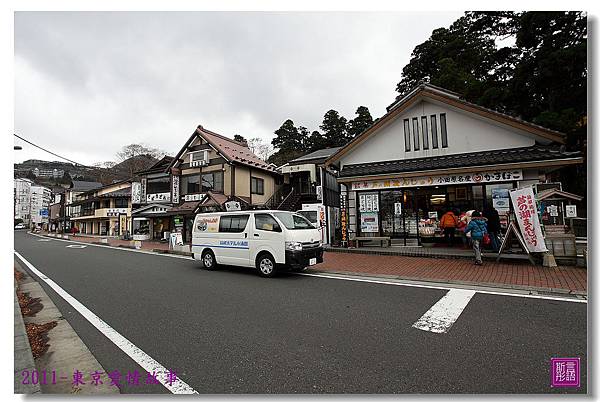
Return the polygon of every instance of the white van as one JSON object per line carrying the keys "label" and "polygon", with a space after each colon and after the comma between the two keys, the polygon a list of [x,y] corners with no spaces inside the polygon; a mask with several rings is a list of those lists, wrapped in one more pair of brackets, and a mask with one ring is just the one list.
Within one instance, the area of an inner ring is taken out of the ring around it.
{"label": "white van", "polygon": [[206,269],[214,269],[218,264],[255,267],[261,276],[272,277],[279,268],[286,268],[299,271],[323,261],[323,252],[319,231],[305,218],[298,214],[286,211],[261,210],[196,214],[192,234],[192,251],[194,258],[202,261]]}

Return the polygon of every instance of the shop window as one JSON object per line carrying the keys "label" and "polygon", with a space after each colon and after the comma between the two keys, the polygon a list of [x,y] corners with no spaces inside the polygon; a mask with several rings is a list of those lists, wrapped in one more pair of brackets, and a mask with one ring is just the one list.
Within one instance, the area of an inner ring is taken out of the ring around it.
{"label": "shop window", "polygon": [[170,192],[170,179],[167,175],[167,177],[153,178],[148,178],[147,181],[147,191],[146,189],[147,194],[166,193]]}
{"label": "shop window", "polygon": [[275,219],[271,215],[267,214],[255,214],[255,228],[259,230],[271,231],[276,232],[281,232],[281,228]]}
{"label": "shop window", "polygon": [[224,215],[220,217],[219,226],[219,232],[240,233],[244,231],[247,225],[249,215]]}
{"label": "shop window", "polygon": [[404,135],[405,147],[405,151],[407,152],[411,151],[410,132],[410,124],[409,119],[404,119]]}
{"label": "shop window", "polygon": [[413,118],[413,132],[414,146],[414,150],[417,151],[420,149],[419,133],[419,129],[418,118]]}
{"label": "shop window", "polygon": [[446,114],[441,112],[440,117],[441,138],[442,142],[442,148],[447,148],[448,146],[447,130],[446,119]]}
{"label": "shop window", "polygon": [[255,177],[251,177],[251,193],[254,194],[260,195],[264,195],[264,179]]}
{"label": "shop window", "polygon": [[200,193],[200,175],[190,175],[188,176],[181,176],[181,182],[182,194],[187,194]]}

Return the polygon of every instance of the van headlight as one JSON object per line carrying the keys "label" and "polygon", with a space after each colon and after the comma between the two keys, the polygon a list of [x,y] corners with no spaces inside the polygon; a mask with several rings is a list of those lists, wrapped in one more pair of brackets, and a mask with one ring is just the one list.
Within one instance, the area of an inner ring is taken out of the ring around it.
{"label": "van headlight", "polygon": [[302,251],[302,243],[298,242],[285,242],[285,246],[286,250],[295,251]]}

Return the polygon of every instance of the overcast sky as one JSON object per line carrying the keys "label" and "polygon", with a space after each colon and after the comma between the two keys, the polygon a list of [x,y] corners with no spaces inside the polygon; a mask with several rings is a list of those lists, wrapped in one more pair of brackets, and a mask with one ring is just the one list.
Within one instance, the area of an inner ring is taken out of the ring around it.
{"label": "overcast sky", "polygon": [[[18,134],[63,156],[85,164],[113,160],[122,146],[132,143],[143,143],[175,155],[198,124],[229,137],[239,133],[247,138],[260,137],[270,142],[274,132],[287,118],[312,130],[317,129],[326,111],[333,108],[350,120],[359,105],[368,106],[374,118],[380,117],[396,95],[395,87],[414,47],[428,38],[434,28],[448,26],[463,13],[382,13],[140,12],[16,12],[15,20],[15,129]],[[29,159],[58,159],[15,139],[25,149],[15,152],[18,161]]]}

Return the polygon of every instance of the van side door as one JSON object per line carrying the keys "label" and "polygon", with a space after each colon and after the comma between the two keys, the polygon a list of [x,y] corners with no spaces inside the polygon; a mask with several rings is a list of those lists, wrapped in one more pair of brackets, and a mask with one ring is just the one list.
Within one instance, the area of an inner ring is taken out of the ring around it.
{"label": "van side door", "polygon": [[218,241],[215,247],[216,258],[218,263],[241,266],[249,266],[249,252],[248,229],[250,218],[250,214],[233,214],[231,215],[221,215],[219,223],[219,232]]}
{"label": "van side door", "polygon": [[262,251],[268,251],[274,258],[276,263],[285,264],[285,237],[282,228],[272,215],[265,213],[254,213],[253,231],[251,241],[251,245],[250,256],[253,258],[254,262],[258,254]]}

